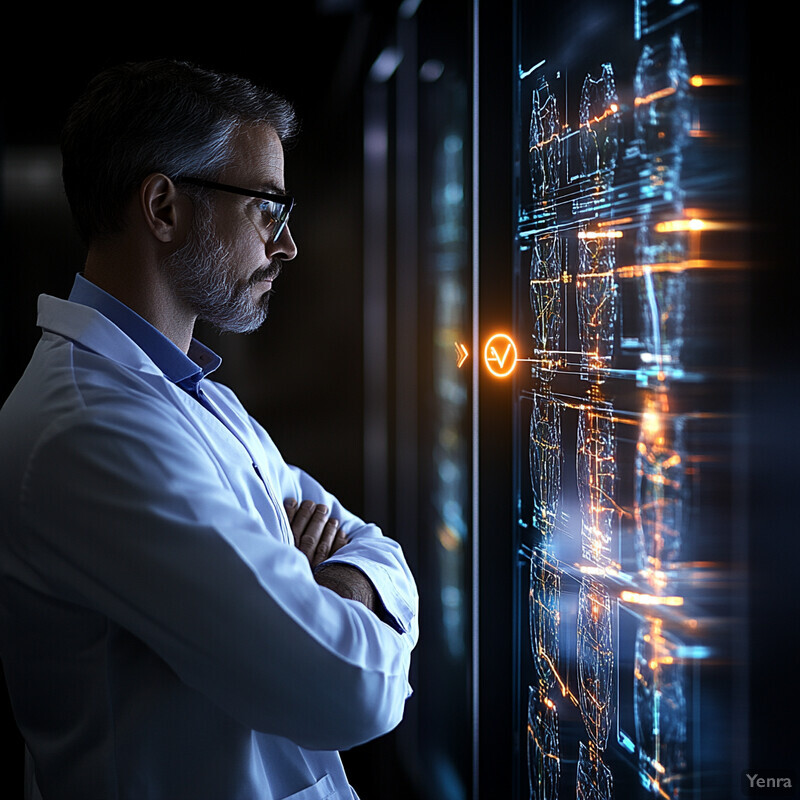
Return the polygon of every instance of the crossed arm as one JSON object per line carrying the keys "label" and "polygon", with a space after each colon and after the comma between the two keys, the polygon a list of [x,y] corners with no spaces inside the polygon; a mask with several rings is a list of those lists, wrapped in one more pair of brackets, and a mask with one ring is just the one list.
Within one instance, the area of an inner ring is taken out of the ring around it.
{"label": "crossed arm", "polygon": [[284,504],[297,548],[306,555],[317,583],[335,592],[342,597],[358,601],[380,616],[382,606],[372,582],[357,568],[341,563],[324,564],[326,560],[347,543],[347,537],[339,527],[339,521],[330,517],[330,512],[327,506],[306,499],[298,505],[294,499],[287,499]]}

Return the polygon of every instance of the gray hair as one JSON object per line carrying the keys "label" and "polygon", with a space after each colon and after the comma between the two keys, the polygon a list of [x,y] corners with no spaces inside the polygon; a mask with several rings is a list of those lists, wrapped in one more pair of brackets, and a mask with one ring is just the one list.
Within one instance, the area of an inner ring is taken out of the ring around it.
{"label": "gray hair", "polygon": [[174,179],[190,175],[214,179],[230,160],[232,135],[244,124],[267,124],[285,144],[298,132],[295,111],[285,99],[238,76],[213,72],[185,62],[161,60],[151,62],[124,64],[104,71],[94,78],[71,110],[62,133],[63,182],[78,232],[85,243],[111,236],[122,229],[126,203],[148,175],[159,172]]}

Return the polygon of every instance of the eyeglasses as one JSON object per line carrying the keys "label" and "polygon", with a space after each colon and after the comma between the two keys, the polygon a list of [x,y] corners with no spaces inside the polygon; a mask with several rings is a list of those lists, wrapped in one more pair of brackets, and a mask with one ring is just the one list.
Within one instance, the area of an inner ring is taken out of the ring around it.
{"label": "eyeglasses", "polygon": [[236,194],[259,199],[263,201],[258,207],[264,217],[265,227],[271,237],[269,241],[277,241],[282,234],[295,203],[293,196],[246,189],[199,178],[186,176],[175,179],[175,183],[186,183],[197,186]]}

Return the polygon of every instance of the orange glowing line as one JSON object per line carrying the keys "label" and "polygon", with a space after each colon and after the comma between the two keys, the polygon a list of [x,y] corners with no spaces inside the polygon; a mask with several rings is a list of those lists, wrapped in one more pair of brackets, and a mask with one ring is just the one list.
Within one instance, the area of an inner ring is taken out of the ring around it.
{"label": "orange glowing line", "polygon": [[660,795],[667,800],[671,800],[671,795],[662,788],[657,780],[649,776],[648,775],[648,779],[652,785],[658,793]]}
{"label": "orange glowing line", "polygon": [[616,225],[621,225],[628,224],[633,222],[633,217],[626,217],[624,218],[598,222],[596,227],[601,228],[610,227]]}
{"label": "orange glowing line", "polygon": [[542,147],[552,142],[560,139],[559,133],[554,133],[547,139],[537,143],[529,148],[529,152],[532,152],[534,149]]}
{"label": "orange glowing line", "polygon": [[[605,278],[613,277],[614,273],[613,269],[609,270],[587,273],[579,273],[576,279],[577,285],[580,287],[587,285],[590,279]],[[588,353],[588,355],[593,355],[593,353]]]}
{"label": "orange glowing line", "polygon": [[564,681],[563,681],[549,656],[543,651],[543,650],[539,650],[539,656],[545,660],[549,667],[554,677],[561,687],[562,696],[566,697],[572,701],[575,706],[579,706],[579,701],[571,691]]}
{"label": "orange glowing line", "polygon": [[689,79],[689,83],[694,87],[711,86],[724,86],[733,85],[738,82],[734,79],[726,76],[712,75],[694,75]]}
{"label": "orange glowing line", "polygon": [[618,230],[600,231],[578,231],[578,239],[588,239],[592,240],[599,239],[617,239],[623,237],[623,232]]}
{"label": "orange glowing line", "polygon": [[644,97],[636,97],[634,101],[634,105],[637,106],[648,104],[654,101],[668,96],[676,92],[676,87],[665,87],[665,88],[651,93]]}
{"label": "orange glowing line", "polygon": [[721,221],[702,219],[695,217],[689,217],[690,230],[721,231],[742,230],[746,227],[742,222],[725,221]]}
{"label": "orange glowing line", "polygon": [[684,598],[679,596],[657,596],[637,593],[625,590],[620,593],[620,598],[623,602],[627,602],[640,605],[652,605],[681,606],[684,602]]}
{"label": "orange glowing line", "polygon": [[655,225],[655,232],[674,232],[690,230],[693,231],[699,231],[707,228],[708,224],[700,219],[693,218],[689,219],[684,219],[672,220],[664,222],[660,222]]}
{"label": "orange glowing line", "polygon": [[616,415],[611,415],[607,417],[610,421],[616,424],[624,424],[639,427],[639,423],[636,419],[628,418]]}
{"label": "orange glowing line", "polygon": [[745,262],[717,261],[706,259],[691,259],[684,261],[671,263],[667,262],[642,265],[629,265],[617,267],[616,274],[619,278],[626,278],[641,277],[646,271],[655,272],[680,272],[690,269],[718,269],[735,270],[749,268]]}
{"label": "orange glowing line", "polygon": [[611,115],[615,114],[619,109],[618,104],[612,103],[600,116],[596,116],[584,123],[581,123],[581,127],[585,127],[590,128],[592,124],[601,122],[604,119]]}
{"label": "orange glowing line", "polygon": [[[581,123],[579,127],[591,128],[591,125],[598,123],[609,116],[615,114],[619,111],[619,107],[616,103],[612,103],[601,115],[596,116],[584,123]],[[540,148],[560,138],[559,133],[554,133],[547,139],[537,143],[529,148],[529,152],[532,152],[535,148]]]}

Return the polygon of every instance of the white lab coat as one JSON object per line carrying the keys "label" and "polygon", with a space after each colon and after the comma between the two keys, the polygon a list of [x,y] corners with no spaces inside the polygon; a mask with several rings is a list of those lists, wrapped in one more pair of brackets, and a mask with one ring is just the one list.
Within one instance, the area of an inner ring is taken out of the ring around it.
{"label": "white lab coat", "polygon": [[[0,413],[0,648],[16,718],[36,766],[36,777],[44,799],[311,800],[353,797],[337,752],[379,736],[399,724],[407,697],[410,654],[417,636],[415,585],[398,545],[350,513],[304,472],[286,465],[267,433],[250,417],[230,390],[205,378],[202,385],[219,418],[173,384],[129,337],[93,308],[42,295],[38,322],[44,333],[26,373]],[[328,504],[351,540],[333,559],[361,568],[373,582],[394,625],[384,623],[358,602],[345,600],[314,582],[307,560],[294,546],[282,503],[287,496]]]}

